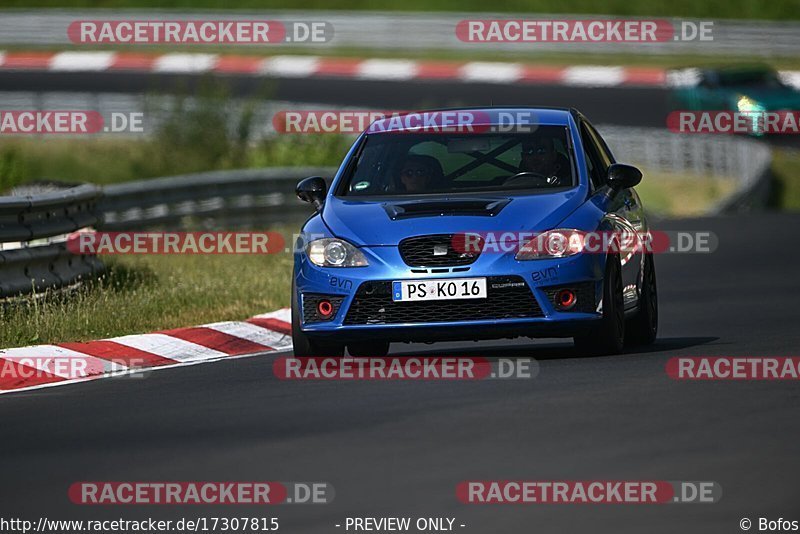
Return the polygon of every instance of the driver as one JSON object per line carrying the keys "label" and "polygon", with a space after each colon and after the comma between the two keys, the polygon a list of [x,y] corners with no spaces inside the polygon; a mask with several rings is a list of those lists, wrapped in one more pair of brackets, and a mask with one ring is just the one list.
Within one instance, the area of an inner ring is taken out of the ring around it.
{"label": "driver", "polygon": [[548,184],[555,185],[568,184],[571,178],[571,171],[568,158],[555,149],[554,141],[552,137],[542,135],[534,136],[523,140],[521,148],[521,160],[519,166],[520,172],[531,172],[540,174],[546,177]]}
{"label": "driver", "polygon": [[443,173],[441,165],[437,159],[431,156],[411,154],[413,155],[408,155],[400,171],[400,179],[401,189],[409,193],[425,193],[436,187],[437,182],[442,179]]}

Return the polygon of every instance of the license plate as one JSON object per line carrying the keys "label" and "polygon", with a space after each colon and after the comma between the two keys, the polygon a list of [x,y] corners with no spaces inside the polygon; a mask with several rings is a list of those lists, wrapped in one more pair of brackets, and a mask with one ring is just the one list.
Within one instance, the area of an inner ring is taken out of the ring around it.
{"label": "license plate", "polygon": [[487,298],[487,291],[486,278],[465,278],[459,279],[420,280],[408,281],[393,281],[392,301],[417,301],[463,299],[478,299]]}

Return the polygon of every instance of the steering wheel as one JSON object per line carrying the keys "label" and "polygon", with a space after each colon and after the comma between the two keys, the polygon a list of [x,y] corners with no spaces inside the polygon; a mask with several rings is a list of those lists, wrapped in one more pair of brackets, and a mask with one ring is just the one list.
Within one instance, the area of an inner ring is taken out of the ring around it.
{"label": "steering wheel", "polygon": [[510,177],[503,182],[503,185],[512,185],[516,182],[524,182],[520,179],[532,178],[534,182],[542,182],[536,186],[540,185],[545,186],[552,185],[550,178],[543,174],[533,171],[522,171]]}

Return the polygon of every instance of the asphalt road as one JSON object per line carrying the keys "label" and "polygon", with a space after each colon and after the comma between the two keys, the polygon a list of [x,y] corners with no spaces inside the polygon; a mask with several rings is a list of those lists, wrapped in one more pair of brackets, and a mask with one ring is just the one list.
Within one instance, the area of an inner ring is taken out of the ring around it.
{"label": "asphalt road", "polygon": [[[800,344],[797,267],[800,253],[790,232],[800,224],[800,216],[767,214],[669,222],[655,225],[664,230],[711,230],[719,236],[719,248],[712,254],[658,256],[662,326],[657,343],[647,350],[611,357],[582,357],[564,340],[467,343],[457,352],[491,356],[529,356],[541,361],[537,379],[471,382],[287,382],[274,379],[269,355],[156,372],[142,379],[111,379],[0,397],[0,516],[34,519],[230,516],[278,516],[282,532],[336,533],[347,516],[455,516],[458,532],[492,534],[531,532],[697,533],[738,532],[741,517],[800,518],[800,428],[798,383],[758,382],[675,382],[663,370],[669,357],[685,355],[797,355]],[[69,504],[66,491],[70,483],[89,480],[239,480],[328,481],[336,488],[336,500],[330,505],[262,507],[82,507]],[[458,503],[454,492],[457,482],[476,479],[604,479],[707,480],[719,482],[724,494],[718,504],[477,506]],[[392,352],[450,353],[453,346],[396,346]]]}
{"label": "asphalt road", "polygon": [[175,91],[192,93],[211,83],[224,85],[232,96],[246,96],[267,99],[384,109],[416,109],[444,107],[503,105],[532,105],[566,107],[577,107],[595,122],[609,124],[664,127],[668,111],[668,91],[661,88],[636,88],[620,87],[602,88],[568,87],[560,85],[545,85],[466,83],[458,81],[375,81],[321,77],[273,79],[247,75],[186,75],[113,72],[83,73],[0,71],[0,87],[2,91],[80,92],[125,93],[170,92]]}

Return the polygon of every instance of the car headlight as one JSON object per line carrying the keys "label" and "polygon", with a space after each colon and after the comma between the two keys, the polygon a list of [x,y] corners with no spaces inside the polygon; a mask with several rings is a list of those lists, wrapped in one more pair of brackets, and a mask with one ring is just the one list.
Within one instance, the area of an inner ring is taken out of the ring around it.
{"label": "car headlight", "polygon": [[764,106],[752,99],[744,95],[742,95],[737,102],[737,107],[740,112],[761,112],[765,110]]}
{"label": "car headlight", "polygon": [[540,234],[522,244],[515,257],[518,260],[528,260],[562,258],[576,255],[584,250],[585,232],[573,229],[555,229]]}
{"label": "car headlight", "polygon": [[306,248],[306,253],[312,263],[321,267],[360,267],[367,266],[368,262],[363,253],[351,244],[343,240],[334,238],[324,238],[315,240],[309,243]]}

